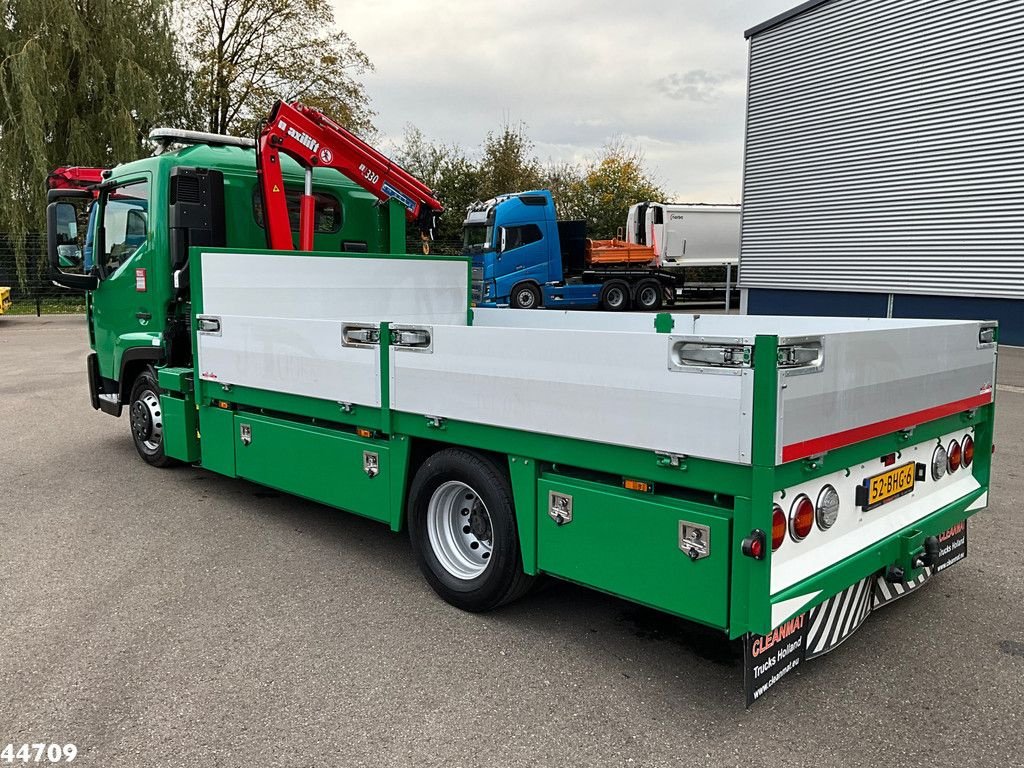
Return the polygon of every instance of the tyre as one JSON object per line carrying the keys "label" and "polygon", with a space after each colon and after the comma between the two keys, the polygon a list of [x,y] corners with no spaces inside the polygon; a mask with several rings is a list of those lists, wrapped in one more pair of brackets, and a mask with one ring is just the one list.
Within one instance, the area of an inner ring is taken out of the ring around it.
{"label": "tyre", "polygon": [[510,296],[510,306],[514,308],[525,309],[535,309],[540,307],[541,303],[541,295],[540,291],[536,285],[532,283],[522,283],[515,286]]}
{"label": "tyre", "polygon": [[177,461],[165,455],[164,451],[162,409],[159,398],[160,393],[155,370],[148,366],[134,381],[131,391],[129,405],[129,422],[135,447],[141,458],[149,464],[156,467],[166,467],[176,465]]}
{"label": "tyre", "polygon": [[601,308],[607,311],[623,311],[629,308],[629,288],[627,282],[620,280],[612,280],[605,284],[601,292],[600,299]]}
{"label": "tyre", "polygon": [[635,293],[635,304],[638,310],[649,311],[656,310],[661,308],[663,296],[662,287],[658,281],[651,279],[644,279],[637,285]]}
{"label": "tyre", "polygon": [[486,457],[460,449],[445,449],[429,457],[416,472],[410,487],[407,512],[409,535],[416,560],[426,580],[441,598],[460,609],[475,612],[490,610],[516,599],[530,588],[533,578],[523,572],[511,490],[506,473]]}

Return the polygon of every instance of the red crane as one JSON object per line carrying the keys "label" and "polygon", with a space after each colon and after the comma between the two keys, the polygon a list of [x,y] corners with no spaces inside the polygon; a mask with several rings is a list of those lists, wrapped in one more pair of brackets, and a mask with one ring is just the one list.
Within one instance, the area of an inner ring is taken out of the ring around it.
{"label": "red crane", "polygon": [[87,189],[101,182],[104,169],[88,167],[58,167],[48,175],[47,180],[48,189]]}
{"label": "red crane", "polygon": [[407,219],[419,226],[426,253],[443,206],[427,186],[350,132],[318,111],[296,102],[289,104],[278,100],[260,133],[257,144],[257,165],[264,203],[269,245],[272,249],[289,250],[294,248],[279,154],[284,152],[305,168],[305,184],[300,206],[299,250],[313,250],[315,198],[312,193],[312,169],[316,166],[334,168],[384,201],[395,199],[405,207]]}

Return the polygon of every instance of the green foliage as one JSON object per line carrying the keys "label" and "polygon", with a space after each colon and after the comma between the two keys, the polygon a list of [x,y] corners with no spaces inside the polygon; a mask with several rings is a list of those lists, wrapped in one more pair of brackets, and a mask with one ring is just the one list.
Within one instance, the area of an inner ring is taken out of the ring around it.
{"label": "green foliage", "polygon": [[539,188],[542,182],[542,169],[535,156],[533,142],[526,136],[526,126],[521,123],[514,125],[506,123],[499,132],[487,134],[483,143],[481,159],[478,166],[478,180],[477,195],[479,199],[487,199],[501,194]]}
{"label": "green foliage", "polygon": [[193,85],[207,131],[253,135],[276,99],[298,100],[331,116],[351,130],[364,133],[372,132],[372,113],[367,95],[358,77],[373,68],[368,58],[345,33],[335,28],[332,4],[327,0],[205,0],[184,5],[185,28],[191,32],[186,47],[196,67]]}
{"label": "green foliage", "polygon": [[480,171],[464,150],[456,145],[448,145],[430,142],[419,130],[412,126],[407,126],[403,140],[394,159],[404,168],[430,187],[444,204],[446,212],[441,216],[440,229],[436,236],[439,241],[461,241],[462,224],[467,207],[478,198]]}
{"label": "green foliage", "polygon": [[573,216],[586,219],[589,236],[596,239],[608,239],[614,237],[619,228],[624,228],[629,207],[636,202],[665,200],[666,193],[651,176],[640,149],[629,145],[620,139],[613,139],[606,144],[595,157],[585,165],[579,177],[569,183],[563,197],[562,207]]}
{"label": "green foliage", "polygon": [[187,75],[176,51],[169,0],[8,0],[3,6],[4,24],[0,26],[0,96],[0,228],[13,236],[20,280],[26,281],[25,234],[43,230],[47,174],[59,165],[111,166],[149,153],[144,141],[151,127],[161,123],[183,123],[188,109],[182,90]]}
{"label": "green foliage", "polygon": [[582,164],[563,162],[544,165],[536,157],[524,124],[505,125],[499,132],[487,133],[476,160],[462,147],[431,142],[416,127],[408,126],[403,140],[395,153],[395,160],[433,189],[446,208],[438,240],[461,240],[461,227],[467,207],[474,201],[488,199],[502,194],[544,188],[551,190],[560,219],[586,219],[590,238],[612,239],[619,228],[624,228],[629,207],[636,202],[666,200],[666,194],[648,170],[641,151],[620,139],[612,139],[590,160]]}

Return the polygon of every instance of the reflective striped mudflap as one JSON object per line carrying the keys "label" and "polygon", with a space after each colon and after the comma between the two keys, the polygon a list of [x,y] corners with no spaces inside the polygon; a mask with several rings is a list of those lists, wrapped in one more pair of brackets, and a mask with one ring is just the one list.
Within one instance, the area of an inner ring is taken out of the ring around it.
{"label": "reflective striped mudflap", "polygon": [[819,657],[836,648],[857,631],[874,610],[914,591],[928,580],[932,574],[931,569],[927,569],[913,581],[894,584],[887,582],[882,575],[874,575],[856,583],[805,613],[784,623],[768,635],[748,635],[745,644],[745,687],[748,707],[784,676],[806,661]]}
{"label": "reflective striped mudflap", "polygon": [[[963,560],[967,554],[967,521],[962,521],[936,537],[938,548],[932,567],[926,568],[913,580],[894,583],[888,582],[880,572],[855,583],[817,606],[784,622],[767,635],[746,635],[744,645],[744,674],[746,697],[748,707],[784,676],[806,661],[822,655],[838,647],[858,629],[872,612],[917,590],[934,575]],[[807,595],[808,602],[814,595]]]}

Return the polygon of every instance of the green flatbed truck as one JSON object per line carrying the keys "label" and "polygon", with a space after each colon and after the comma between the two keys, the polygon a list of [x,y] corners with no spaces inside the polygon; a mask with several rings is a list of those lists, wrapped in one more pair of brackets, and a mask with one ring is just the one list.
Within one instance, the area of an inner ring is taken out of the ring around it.
{"label": "green flatbed truck", "polygon": [[61,269],[56,250],[76,234],[60,230],[79,194],[51,192],[49,241],[55,281],[86,290],[90,354],[86,363],[92,407],[118,417],[125,410],[140,458],[159,468],[187,462],[230,477],[240,477],[379,521],[395,532],[406,531],[423,576],[443,599],[468,611],[490,610],[520,597],[541,574],[579,583],[714,628],[725,638],[743,639],[748,704],[798,665],[839,645],[876,611],[966,556],[967,519],[987,503],[991,464],[997,327],[985,322],[510,311],[472,307],[468,259],[404,254],[406,211],[396,200],[386,204],[328,169],[304,170],[281,160],[296,220],[303,183],[316,200],[312,251],[268,250],[254,150],[207,140],[112,169],[99,186],[89,270]]}

